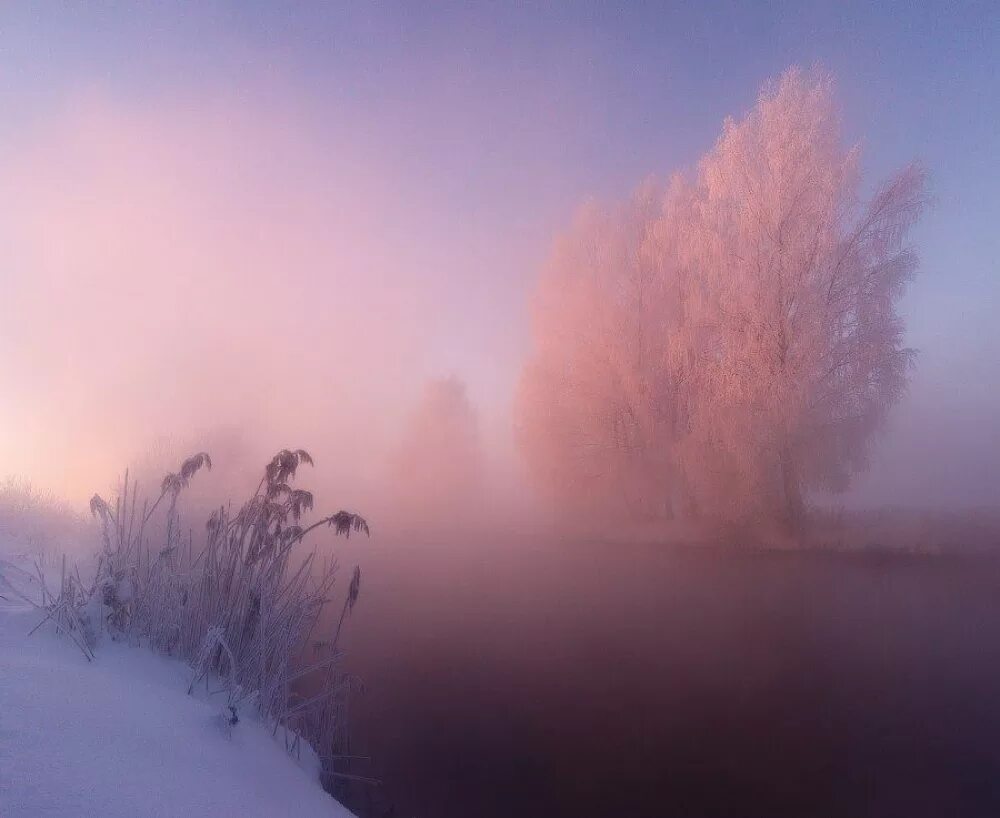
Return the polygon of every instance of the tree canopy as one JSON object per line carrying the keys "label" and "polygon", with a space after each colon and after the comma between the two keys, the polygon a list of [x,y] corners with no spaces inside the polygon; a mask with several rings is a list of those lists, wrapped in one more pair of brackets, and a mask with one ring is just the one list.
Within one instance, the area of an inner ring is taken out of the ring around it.
{"label": "tree canopy", "polygon": [[797,521],[809,489],[846,489],[853,474],[866,466],[874,435],[904,390],[913,352],[904,346],[904,328],[896,305],[917,264],[904,239],[926,204],[923,170],[910,164],[862,200],[858,148],[844,148],[830,76],[792,69],[763,89],[753,110],[740,121],[726,120],[719,140],[691,173],[676,175],[667,185],[645,182],[627,202],[608,209],[589,203],[558,242],[538,284],[533,304],[533,352],[522,373],[517,400],[518,437],[534,479],[563,508],[655,517],[700,516],[734,519],[763,515]]}

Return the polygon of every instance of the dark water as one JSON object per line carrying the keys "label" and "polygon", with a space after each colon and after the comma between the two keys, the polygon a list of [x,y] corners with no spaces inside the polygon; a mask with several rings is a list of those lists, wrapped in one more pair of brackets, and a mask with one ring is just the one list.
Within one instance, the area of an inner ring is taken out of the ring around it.
{"label": "dark water", "polygon": [[457,543],[353,544],[343,557],[348,564],[360,555],[364,578],[361,598],[350,626],[348,666],[366,679],[367,693],[353,702],[353,751],[373,757],[354,771],[383,779],[369,806],[357,787],[350,802],[359,813],[410,818],[648,816],[1000,816],[1000,561],[994,558],[755,552],[556,543],[531,546],[494,538]]}

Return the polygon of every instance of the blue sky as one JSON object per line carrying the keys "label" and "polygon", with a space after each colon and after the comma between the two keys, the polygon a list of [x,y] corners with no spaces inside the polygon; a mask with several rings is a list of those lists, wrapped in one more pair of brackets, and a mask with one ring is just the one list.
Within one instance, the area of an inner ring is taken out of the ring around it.
{"label": "blue sky", "polygon": [[[182,105],[192,95],[244,98],[264,106],[281,99],[324,133],[347,122],[365,144],[365,156],[398,181],[399,197],[413,206],[386,220],[394,241],[404,249],[419,234],[454,237],[414,250],[418,263],[436,268],[432,283],[443,319],[429,329],[423,367],[463,375],[481,404],[500,418],[527,342],[526,298],[554,234],[586,196],[622,197],[644,177],[691,165],[714,142],[724,117],[748,110],[761,84],[792,64],[822,64],[837,76],[847,139],[863,143],[866,181],[873,182],[916,157],[930,169],[935,207],[912,234],[922,259],[921,273],[904,300],[910,343],[922,353],[912,386],[871,476],[858,488],[863,500],[1000,503],[1000,332],[994,319],[1000,259],[1000,7],[995,3],[793,3],[292,4],[244,3],[6,4],[0,12],[0,153],[83,90],[94,90],[124,106]],[[955,476],[979,474],[973,495],[955,496]]]}

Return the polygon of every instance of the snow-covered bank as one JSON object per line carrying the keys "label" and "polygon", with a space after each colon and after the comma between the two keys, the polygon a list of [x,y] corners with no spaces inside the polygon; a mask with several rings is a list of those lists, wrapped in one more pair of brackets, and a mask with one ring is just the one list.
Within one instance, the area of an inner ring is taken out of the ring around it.
{"label": "snow-covered bank", "polygon": [[51,622],[28,636],[42,616],[0,588],[0,648],[0,817],[17,818],[44,816],[101,816],[107,818],[142,816],[280,816],[340,818],[351,815],[320,788],[314,756],[297,761],[286,753],[282,741],[248,717],[229,731],[217,705],[185,694],[192,674],[184,663],[106,639],[97,647],[96,660],[90,663],[70,640],[55,633]]}

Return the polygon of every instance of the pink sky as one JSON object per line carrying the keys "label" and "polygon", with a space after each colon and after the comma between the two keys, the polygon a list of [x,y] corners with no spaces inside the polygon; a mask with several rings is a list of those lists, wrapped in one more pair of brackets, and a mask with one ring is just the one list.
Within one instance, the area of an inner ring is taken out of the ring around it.
{"label": "pink sky", "polygon": [[4,470],[78,499],[100,487],[158,435],[181,436],[222,424],[239,424],[277,445],[306,445],[332,451],[352,462],[368,449],[380,454],[383,436],[416,397],[423,377],[436,371],[430,357],[442,331],[440,301],[449,296],[448,269],[426,268],[427,246],[447,238],[400,227],[411,209],[427,202],[365,154],[364,144],[341,127],[320,126],[292,110],[195,97],[155,109],[123,106],[93,92],[79,97],[24,138],[4,158],[3,223],[14,267],[2,310],[6,347],[21,354],[5,355],[2,431]]}

